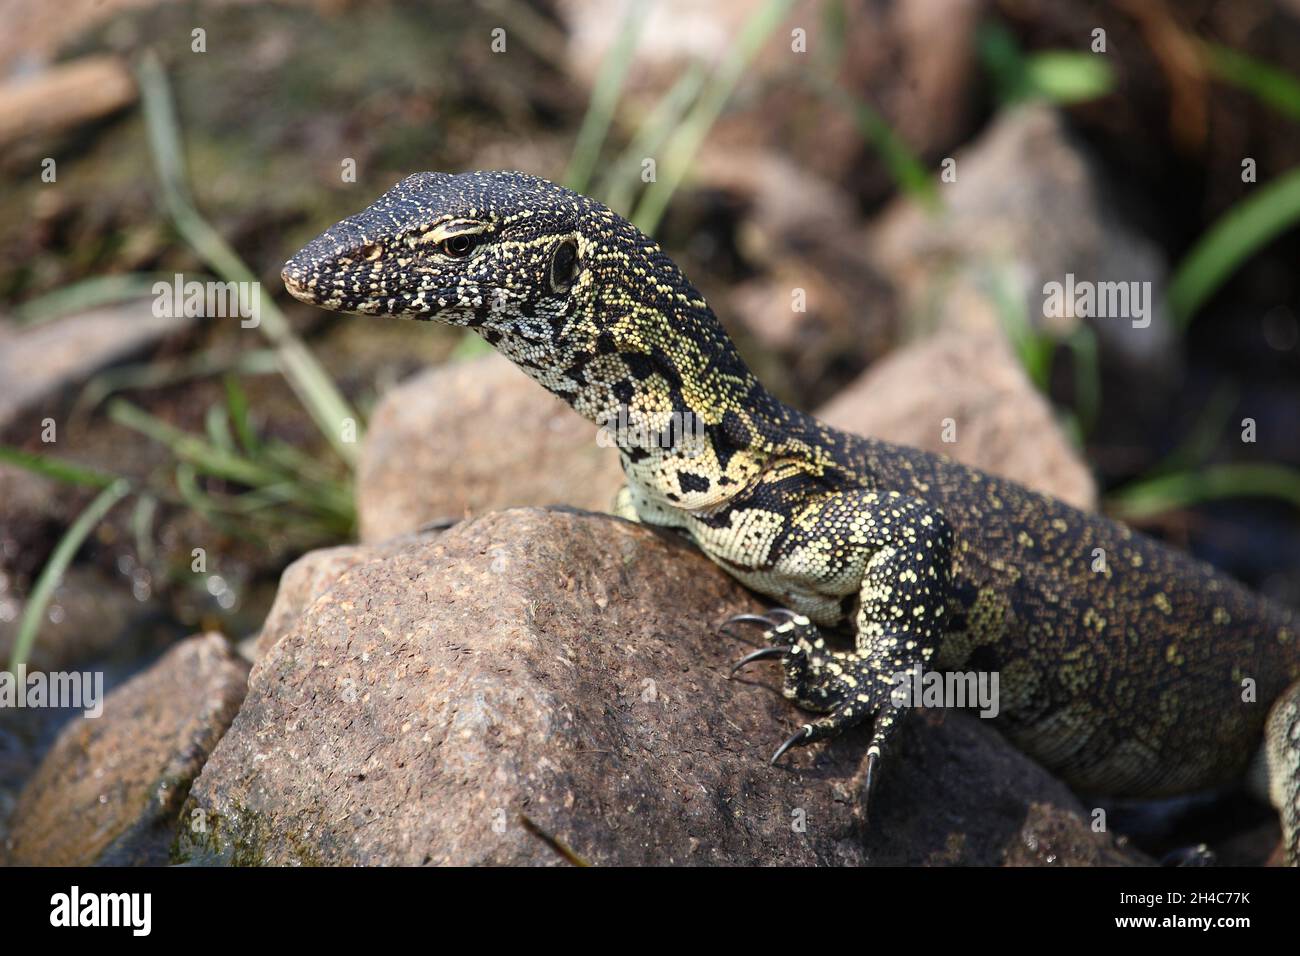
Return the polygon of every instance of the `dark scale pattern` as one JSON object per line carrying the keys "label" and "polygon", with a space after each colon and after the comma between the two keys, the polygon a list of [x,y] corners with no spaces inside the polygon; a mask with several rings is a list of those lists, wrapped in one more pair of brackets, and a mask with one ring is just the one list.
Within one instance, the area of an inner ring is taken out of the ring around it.
{"label": "dark scale pattern", "polygon": [[[369,208],[330,229],[287,262],[282,276],[291,294],[325,309],[439,321],[473,328],[525,371],[592,421],[602,422],[620,408],[641,434],[694,434],[669,428],[675,418],[699,425],[693,439],[669,445],[621,442],[627,486],[618,507],[626,517],[687,532],[702,550],[740,580],[792,610],[773,615],[768,635],[784,665],[786,696],[819,716],[786,743],[805,743],[871,719],[870,768],[885,750],[905,710],[889,701],[894,675],[916,665],[952,670],[996,668],[1000,678],[999,726],[1012,741],[1083,793],[1152,797],[1216,787],[1252,771],[1280,809],[1294,861],[1300,814],[1300,620],[1216,571],[1122,526],[937,456],[837,432],[772,398],[746,367],[708,304],[656,244],[603,205],[548,182],[518,173],[483,172],[460,175],[421,173],[403,180]],[[853,650],[830,650],[817,625],[852,629]],[[1105,553],[1105,571],[1094,570],[1095,548]]]}

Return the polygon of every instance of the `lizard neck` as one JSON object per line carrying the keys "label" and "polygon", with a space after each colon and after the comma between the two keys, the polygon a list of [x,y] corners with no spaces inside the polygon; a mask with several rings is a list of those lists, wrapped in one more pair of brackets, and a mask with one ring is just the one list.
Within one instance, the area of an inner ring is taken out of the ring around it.
{"label": "lizard neck", "polygon": [[600,444],[617,446],[630,484],[640,499],[661,508],[705,512],[720,507],[750,486],[774,459],[790,456],[794,424],[803,418],[771,395],[752,374],[708,303],[658,244],[607,208],[590,200],[579,226],[579,259],[584,266],[565,302],[549,317],[544,349],[526,325],[497,325],[482,333],[500,351],[600,428]]}
{"label": "lizard neck", "polygon": [[607,281],[590,289],[578,310],[597,332],[583,367],[585,387],[574,397],[573,407],[601,427],[601,444],[617,444],[634,499],[644,503],[643,516],[666,524],[664,510],[711,513],[743,493],[778,459],[803,456],[791,447],[792,424],[805,417],[781,403],[754,376],[704,297],[648,238],[634,267],[619,270],[622,281]]}

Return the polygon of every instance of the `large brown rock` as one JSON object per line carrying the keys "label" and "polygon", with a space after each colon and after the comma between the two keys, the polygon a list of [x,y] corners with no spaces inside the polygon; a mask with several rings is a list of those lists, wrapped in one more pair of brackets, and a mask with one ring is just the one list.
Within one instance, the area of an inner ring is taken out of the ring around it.
{"label": "large brown rock", "polygon": [[867,245],[873,268],[895,281],[907,311],[925,333],[937,326],[1000,335],[1008,324],[1019,323],[1056,335],[1066,335],[1085,321],[1073,314],[1073,304],[1061,315],[1046,315],[1044,286],[1051,281],[1064,284],[1071,273],[1078,282],[1148,282],[1152,300],[1149,326],[1135,328],[1132,317],[1087,318],[1104,352],[1134,366],[1155,371],[1168,368],[1175,354],[1173,330],[1161,302],[1167,265],[1158,246],[1115,213],[1120,204],[1102,166],[1072,134],[1062,114],[1047,105],[1030,104],[1000,113],[978,137],[954,155],[954,181],[942,181],[937,189],[943,206],[937,214],[904,197],[894,201],[872,224]]}
{"label": "large brown rock", "polygon": [[426,524],[513,506],[563,504],[595,510],[608,510],[623,479],[616,451],[598,446],[594,427],[496,353],[435,368],[413,378],[387,393],[372,417],[362,451],[357,480],[357,506],[361,540],[370,543],[414,531]]}
{"label": "large brown rock", "polygon": [[395,537],[375,545],[339,546],[311,551],[291,563],[282,573],[273,603],[261,630],[252,643],[247,655],[253,662],[259,658],[294,626],[312,602],[328,591],[342,574],[360,563],[387,558],[410,546],[430,539],[436,532]]}
{"label": "large brown rock", "polygon": [[1090,829],[1070,792],[979,722],[959,714],[916,720],[884,775],[865,840],[854,829],[848,791],[866,740],[862,731],[793,753],[775,768],[765,758],[801,718],[779,695],[775,668],[757,668],[748,680],[727,681],[728,666],[753,644],[716,632],[728,614],[758,609],[758,601],[693,548],[670,536],[607,516],[560,510],[527,509],[488,514],[380,559],[365,559],[344,570],[254,666],[244,706],[192,788],[178,842],[179,855],[194,862],[285,864],[561,864],[565,858],[539,831],[593,864],[1090,862],[1138,859]]}
{"label": "large brown rock", "polygon": [[219,634],[206,634],[179,643],[153,666],[106,696],[102,716],[92,719],[77,717],[65,728],[19,797],[9,824],[8,855],[10,863],[22,865],[166,865],[180,809],[191,783],[218,739],[229,725],[244,695],[248,668]]}

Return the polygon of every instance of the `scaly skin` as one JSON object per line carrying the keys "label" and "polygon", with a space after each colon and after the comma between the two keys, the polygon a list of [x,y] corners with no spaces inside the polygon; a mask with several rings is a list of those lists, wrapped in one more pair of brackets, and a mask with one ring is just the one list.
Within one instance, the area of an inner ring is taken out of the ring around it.
{"label": "scaly skin", "polygon": [[[1254,758],[1282,815],[1289,862],[1300,852],[1300,628],[1296,612],[1268,602],[1212,568],[1118,524],[929,453],[838,432],[779,402],[754,378],[703,298],[655,243],[603,205],[543,180],[517,173],[419,174],[403,180],[366,210],[334,226],[285,264],[287,290],[303,301],[338,311],[431,320],[469,327],[591,421],[606,423],[619,409],[639,431],[617,433],[627,483],[617,509],[629,518],[685,531],[706,554],[739,580],[793,610],[769,621],[770,655],[783,658],[785,696],[818,714],[779,749],[827,737],[867,719],[873,727],[867,754],[868,784],[908,709],[889,697],[899,673],[914,667],[999,673],[999,728],[1015,744],[1082,793],[1149,798],[1215,788],[1242,778]],[[829,650],[816,625],[853,628],[853,650]],[[644,440],[674,423],[687,425],[663,441]]]}

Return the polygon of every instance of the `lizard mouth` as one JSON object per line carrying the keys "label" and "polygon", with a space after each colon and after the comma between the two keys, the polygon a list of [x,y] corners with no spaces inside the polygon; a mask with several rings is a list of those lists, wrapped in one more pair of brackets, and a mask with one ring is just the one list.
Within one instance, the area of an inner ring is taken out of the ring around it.
{"label": "lizard mouth", "polygon": [[[295,257],[282,267],[281,278],[285,288],[295,299],[318,308],[354,314],[442,321],[452,324],[470,324],[472,314],[487,303],[486,295],[465,301],[457,289],[410,287],[400,282],[396,288],[384,279],[372,279],[370,273],[358,274],[314,267],[314,260]],[[462,311],[468,313],[465,321],[456,321]]]}
{"label": "lizard mouth", "polygon": [[287,291],[296,299],[313,305],[316,299],[308,286],[308,281],[305,276],[294,264],[292,260],[283,267],[281,274],[281,279]]}
{"label": "lizard mouth", "polygon": [[388,293],[383,289],[367,289],[366,284],[358,277],[352,279],[327,272],[323,273],[303,263],[296,257],[285,264],[281,272],[281,279],[287,291],[297,300],[324,309],[360,314],[400,314],[405,300],[401,296]]}

